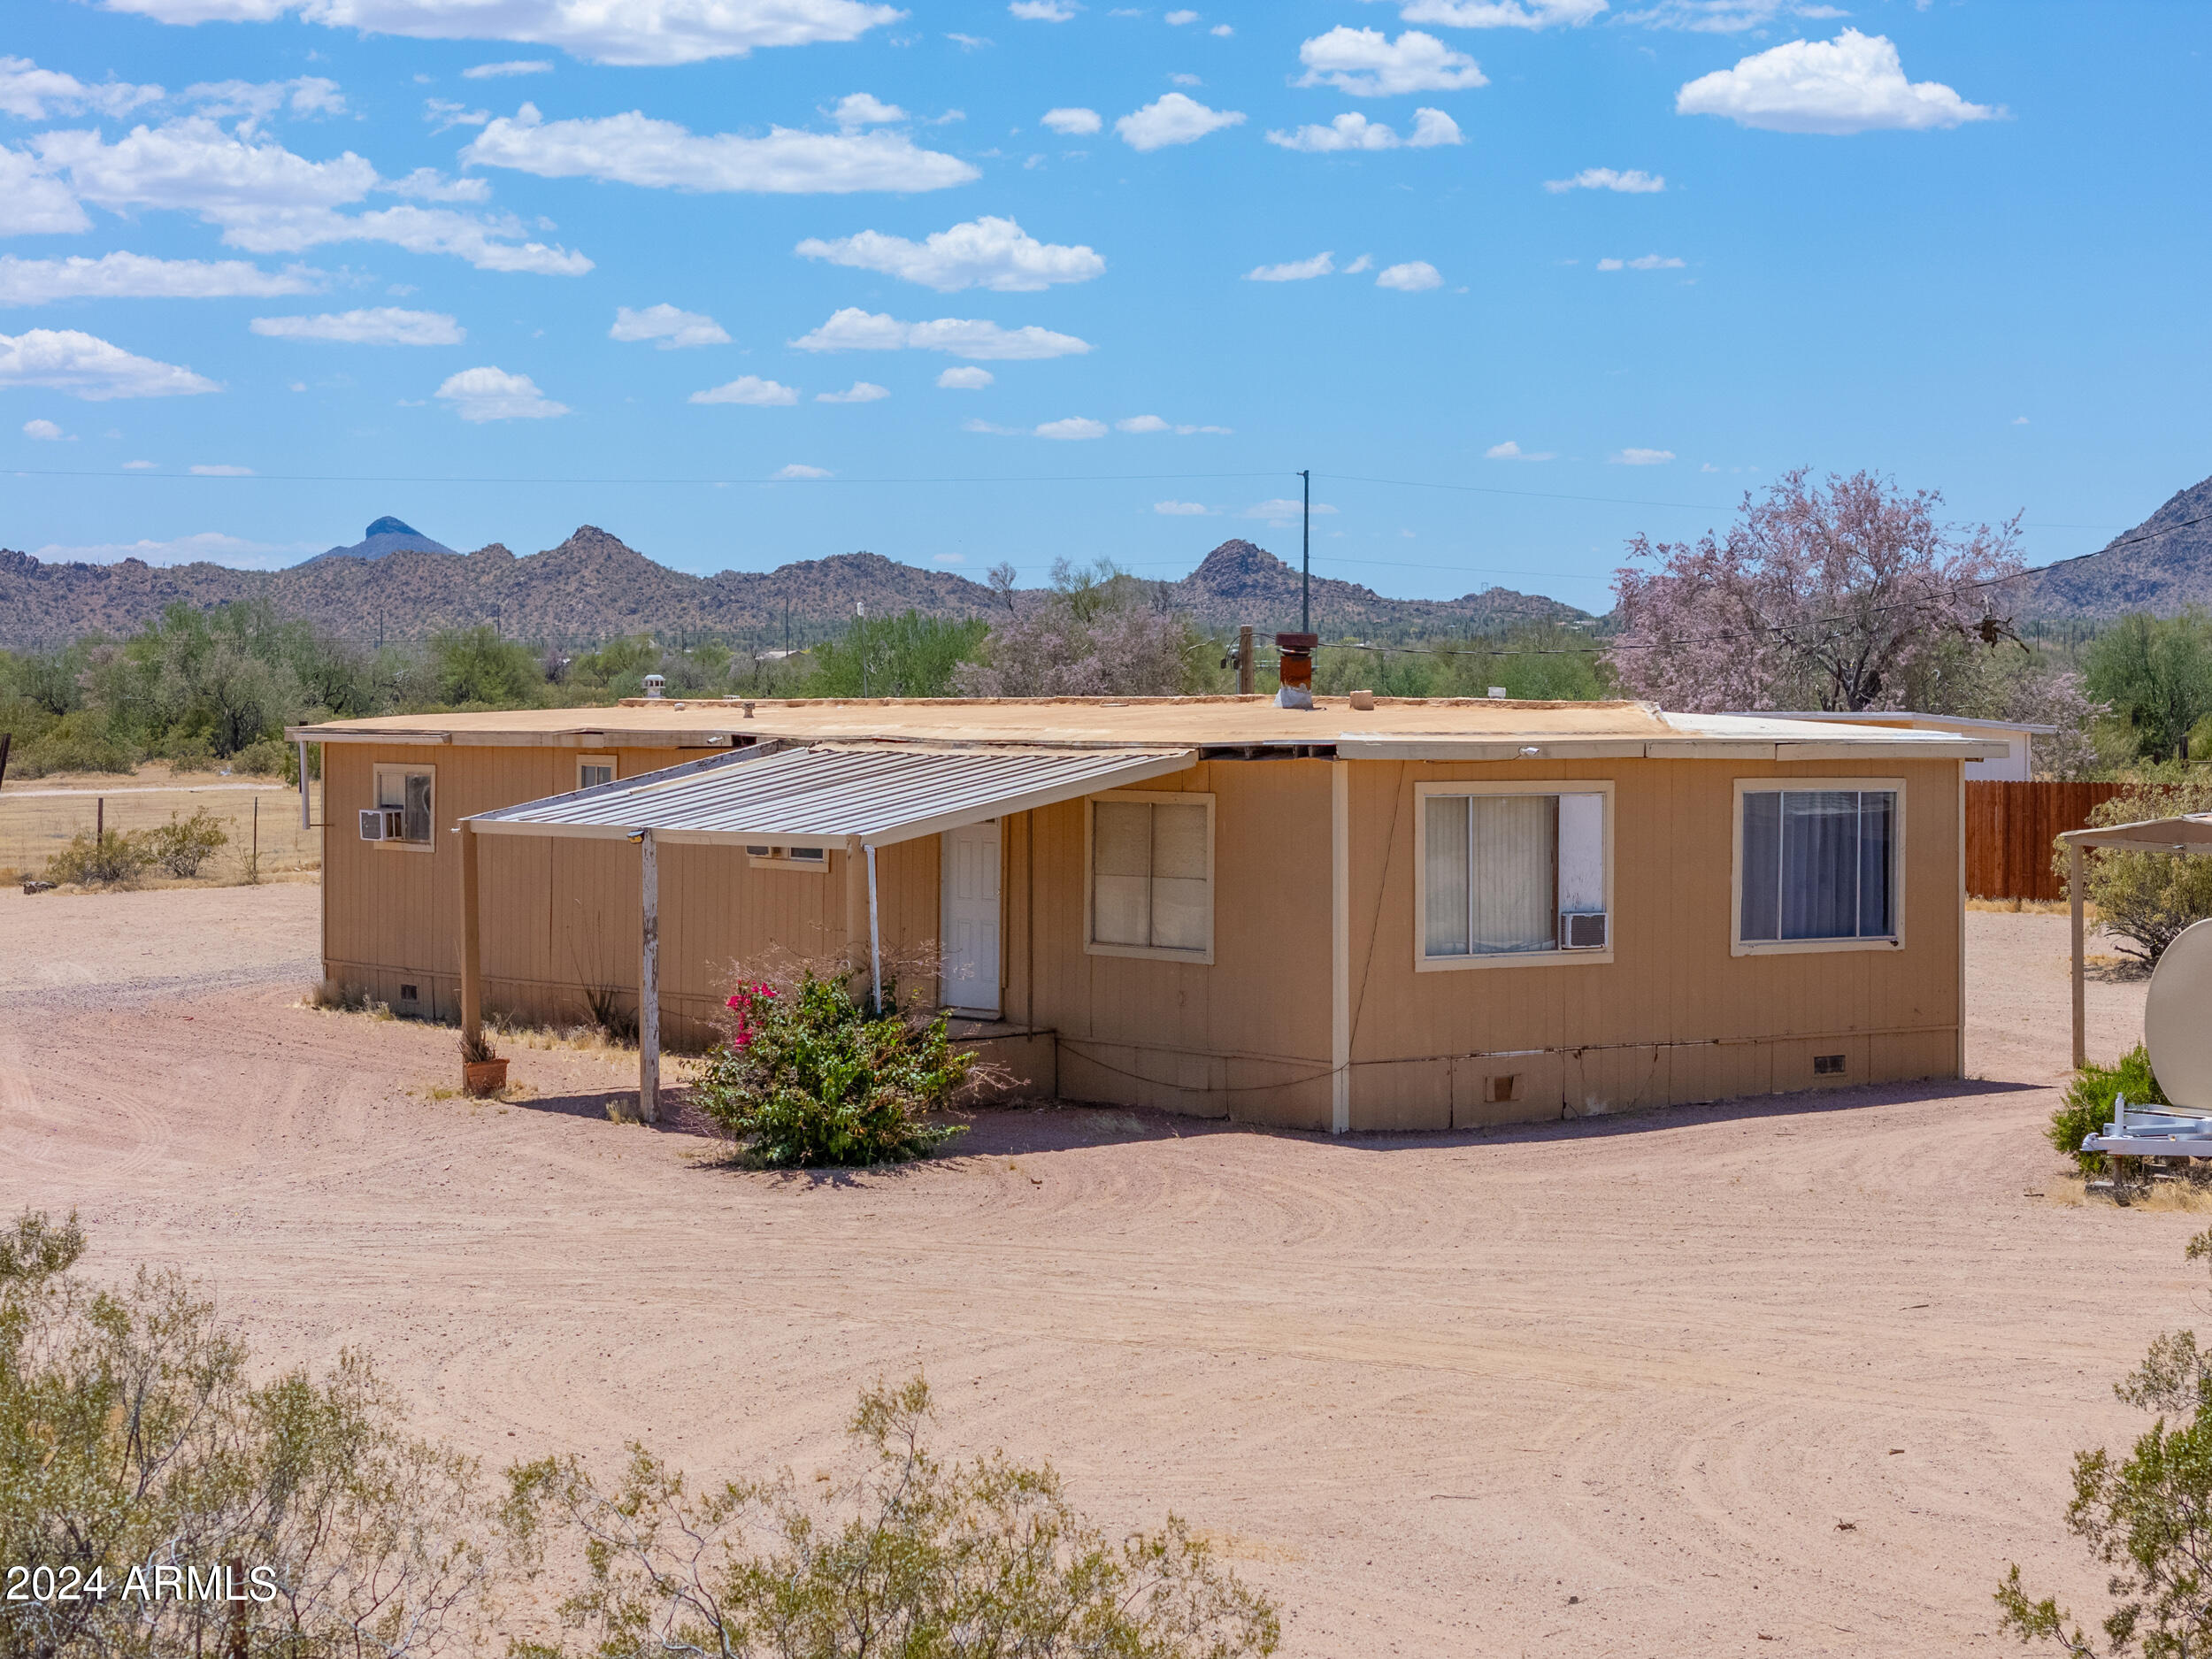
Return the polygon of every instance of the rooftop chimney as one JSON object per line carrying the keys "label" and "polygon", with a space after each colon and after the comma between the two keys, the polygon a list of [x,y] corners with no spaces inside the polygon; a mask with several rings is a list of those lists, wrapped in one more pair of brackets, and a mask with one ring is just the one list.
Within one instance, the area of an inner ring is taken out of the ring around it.
{"label": "rooftop chimney", "polygon": [[1310,709],[1313,705],[1311,691],[1313,657],[1318,642],[1317,634],[1310,633],[1279,633],[1275,637],[1279,657],[1279,688],[1277,699],[1278,706]]}
{"label": "rooftop chimney", "polygon": [[659,699],[664,696],[665,682],[664,676],[657,673],[646,675],[643,680],[644,695],[649,699]]}

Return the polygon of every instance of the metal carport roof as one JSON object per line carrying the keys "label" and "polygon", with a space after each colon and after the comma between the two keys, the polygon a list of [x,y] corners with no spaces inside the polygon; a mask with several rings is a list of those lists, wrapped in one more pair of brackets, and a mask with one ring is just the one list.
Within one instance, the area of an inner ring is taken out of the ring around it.
{"label": "metal carport roof", "polygon": [[848,849],[888,845],[1012,813],[1134,784],[1187,767],[1197,757],[1194,749],[914,749],[908,746],[839,746],[741,751],[472,817],[468,822],[477,833],[620,839],[649,828],[660,841]]}

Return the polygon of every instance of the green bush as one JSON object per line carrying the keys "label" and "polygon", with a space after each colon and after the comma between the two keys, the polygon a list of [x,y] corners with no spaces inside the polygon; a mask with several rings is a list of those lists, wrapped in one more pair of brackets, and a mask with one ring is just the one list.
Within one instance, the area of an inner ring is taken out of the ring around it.
{"label": "green bush", "polygon": [[[2091,849],[2085,851],[2085,897],[2096,906],[2101,926],[2131,943],[2121,945],[2122,953],[2153,966],[2181,930],[2212,915],[2212,858],[2149,850]],[[2170,784],[2140,782],[2092,810],[2090,825],[2099,827],[2212,810],[2212,780],[2192,779]],[[2063,878],[2068,861],[2062,846],[2055,854],[2055,864]]]}
{"label": "green bush", "polygon": [[96,835],[93,832],[82,831],[49,860],[45,879],[58,884],[110,886],[127,884],[135,879],[155,858],[145,834],[110,831]]}
{"label": "green bush", "polygon": [[196,809],[189,818],[180,818],[173,812],[168,823],[144,833],[149,859],[173,876],[185,879],[196,876],[208,857],[230,839],[219,822],[207,809]]}
{"label": "green bush", "polygon": [[296,752],[291,745],[277,738],[264,738],[242,748],[233,758],[234,767],[239,772],[259,776],[278,776],[295,771],[296,765]]}
{"label": "green bush", "polygon": [[841,1480],[824,1471],[804,1489],[787,1469],[773,1479],[695,1484],[634,1442],[619,1479],[603,1489],[577,1458],[549,1458],[511,1468],[507,1522],[528,1563],[553,1583],[580,1586],[557,1609],[569,1640],[514,1642],[509,1659],[641,1659],[641,1655],[723,1655],[726,1659],[816,1659],[880,1654],[887,1659],[1240,1659],[1277,1651],[1281,1619],[1271,1601],[1217,1564],[1208,1543],[1171,1514],[1161,1530],[1110,1536],[1075,1508],[1051,1464],[1022,1464],[997,1452],[955,1462],[932,1454],[923,1440],[932,1402],[919,1376],[901,1387],[867,1390],[849,1425],[863,1470]]}
{"label": "green bush", "polygon": [[749,1162],[764,1169],[865,1165],[920,1158],[963,1130],[925,1122],[926,1113],[946,1103],[973,1065],[975,1056],[950,1048],[944,1016],[920,1025],[897,1013],[895,994],[887,1015],[855,997],[840,980],[818,977],[810,967],[794,987],[742,984],[727,1002],[736,1018],[730,1040],[711,1050],[695,1097],[707,1117],[738,1140]]}
{"label": "green bush", "polygon": [[60,718],[32,742],[19,746],[11,762],[10,774],[33,778],[64,772],[103,772],[129,774],[135,771],[136,755],[131,747],[112,738],[101,718],[90,710],[81,710]]}
{"label": "green bush", "polygon": [[2112,1119],[2115,1097],[2124,1096],[2131,1107],[2170,1104],[2152,1072],[2146,1048],[2139,1045],[2112,1068],[2089,1064],[2076,1073],[2061,1106],[2055,1111],[2047,1134],[2055,1148],[2073,1159],[2083,1175],[2101,1174],[2106,1165],[2105,1155],[2081,1151],[2082,1139],[2102,1129]]}

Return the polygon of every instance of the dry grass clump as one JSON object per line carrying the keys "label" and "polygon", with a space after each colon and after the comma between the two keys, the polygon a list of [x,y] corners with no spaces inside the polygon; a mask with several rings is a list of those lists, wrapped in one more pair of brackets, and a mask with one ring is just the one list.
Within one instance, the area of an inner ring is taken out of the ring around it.
{"label": "dry grass clump", "polygon": [[[1970,897],[1965,902],[1965,908],[1970,911],[2043,915],[2067,914],[2070,907],[2065,900],[2049,901],[1977,898]],[[2096,908],[2093,903],[2085,907],[2085,918],[2093,926],[2097,920]]]}

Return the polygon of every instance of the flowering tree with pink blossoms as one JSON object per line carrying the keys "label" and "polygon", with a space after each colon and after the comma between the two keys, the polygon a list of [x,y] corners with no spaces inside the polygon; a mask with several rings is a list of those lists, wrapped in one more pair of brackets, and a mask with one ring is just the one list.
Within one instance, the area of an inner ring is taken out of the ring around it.
{"label": "flowering tree with pink blossoms", "polygon": [[1609,657],[1624,690],[1679,711],[1796,708],[1850,711],[1901,705],[1909,687],[1939,684],[1939,660],[1966,649],[1970,656],[2016,639],[2004,607],[2006,578],[2020,573],[2016,522],[1965,529],[1937,521],[1941,495],[1927,489],[1909,495],[1870,472],[1816,482],[1801,468],[1771,485],[1762,501],[1747,494],[1735,524],[1719,539],[1709,532],[1697,542],[1660,543],[1639,534],[1616,579],[1617,614],[1622,626]]}

